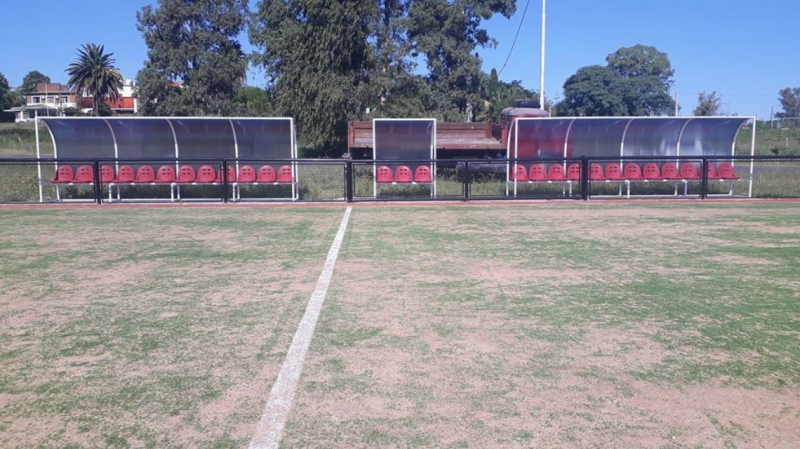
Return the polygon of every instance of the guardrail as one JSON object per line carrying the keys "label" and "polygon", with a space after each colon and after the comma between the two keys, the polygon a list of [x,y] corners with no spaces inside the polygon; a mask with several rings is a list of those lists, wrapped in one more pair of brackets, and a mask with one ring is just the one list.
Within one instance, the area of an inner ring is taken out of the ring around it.
{"label": "guardrail", "polygon": [[716,157],[683,156],[666,157],[511,159],[481,160],[471,159],[374,161],[370,160],[276,159],[92,159],[12,158],[0,159],[0,203],[69,202],[96,203],[146,201],[178,202],[195,201],[235,202],[258,201],[331,201],[335,202],[398,201],[552,199],[558,198],[586,200],[599,197],[627,199],[662,197],[689,198],[727,197],[734,198],[800,198],[800,156],[754,156]]}

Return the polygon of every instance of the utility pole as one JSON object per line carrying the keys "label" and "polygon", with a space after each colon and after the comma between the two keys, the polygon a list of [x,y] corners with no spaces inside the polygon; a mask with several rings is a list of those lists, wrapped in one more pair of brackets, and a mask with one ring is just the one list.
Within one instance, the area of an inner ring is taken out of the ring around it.
{"label": "utility pole", "polygon": [[679,114],[679,94],[677,89],[676,88],[675,97],[675,114],[673,114],[677,117]]}
{"label": "utility pole", "polygon": [[540,86],[539,99],[540,107],[545,108],[544,99],[545,68],[545,36],[546,14],[546,0],[542,0],[541,29],[541,51],[540,74]]}

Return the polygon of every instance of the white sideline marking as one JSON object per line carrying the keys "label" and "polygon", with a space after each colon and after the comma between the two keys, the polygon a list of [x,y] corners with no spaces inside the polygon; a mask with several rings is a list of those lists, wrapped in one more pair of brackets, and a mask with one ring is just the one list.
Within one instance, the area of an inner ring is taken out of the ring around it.
{"label": "white sideline marking", "polygon": [[305,357],[313,336],[314,330],[326,296],[340,248],[351,213],[352,207],[347,207],[341,223],[327,257],[323,270],[293,339],[281,369],[270,393],[257,429],[249,447],[255,449],[278,448],[289,412],[291,408],[299,378],[302,371]]}

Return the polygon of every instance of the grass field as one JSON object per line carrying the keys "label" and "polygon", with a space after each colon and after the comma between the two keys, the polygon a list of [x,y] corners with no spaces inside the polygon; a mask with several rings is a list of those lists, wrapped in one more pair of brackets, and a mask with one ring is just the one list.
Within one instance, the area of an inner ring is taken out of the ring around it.
{"label": "grass field", "polygon": [[[354,208],[282,442],[282,447],[504,447],[793,448],[800,439],[800,210],[797,203],[592,203]],[[342,207],[175,207],[165,208],[0,209],[0,447],[90,447],[245,447],[255,431],[263,406],[315,284],[343,213]]]}

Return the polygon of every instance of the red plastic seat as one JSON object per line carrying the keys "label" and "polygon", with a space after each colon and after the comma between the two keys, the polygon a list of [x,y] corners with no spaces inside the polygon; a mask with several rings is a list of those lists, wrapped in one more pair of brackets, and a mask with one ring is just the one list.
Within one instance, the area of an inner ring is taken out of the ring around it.
{"label": "red plastic seat", "polygon": [[100,177],[102,183],[112,183],[115,178],[114,167],[110,165],[102,165],[100,168]]}
{"label": "red plastic seat", "polygon": [[634,163],[629,163],[625,165],[624,174],[624,179],[635,180],[639,180],[643,179],[641,168],[638,164]]}
{"label": "red plastic seat", "polygon": [[694,163],[682,163],[680,169],[680,178],[687,180],[693,180],[700,179],[700,176]]}
{"label": "red plastic seat", "polygon": [[548,170],[548,176],[549,180],[554,181],[566,181],[567,179],[562,165],[558,164],[551,164]]}
{"label": "red plastic seat", "polygon": [[387,166],[377,166],[376,183],[389,183],[393,182],[393,174],[391,168]]}
{"label": "red plastic seat", "polygon": [[179,167],[177,181],[179,183],[190,183],[195,182],[196,177],[196,173],[194,167],[187,165],[183,165]]}
{"label": "red plastic seat", "polygon": [[248,165],[244,165],[239,167],[238,180],[240,182],[256,182],[256,172],[253,166]]}
{"label": "red plastic seat", "polygon": [[171,183],[175,181],[176,175],[174,166],[170,165],[165,165],[158,168],[156,173],[155,182],[158,183]]}
{"label": "red plastic seat", "polygon": [[280,183],[294,183],[294,178],[293,174],[292,167],[288,165],[285,165],[280,167],[278,171],[277,182]]}
{"label": "red plastic seat", "polygon": [[568,166],[567,173],[568,180],[575,181],[579,181],[581,178],[581,167],[579,163],[573,163]]}
{"label": "red plastic seat", "polygon": [[277,179],[275,170],[272,166],[268,165],[264,165],[259,167],[257,175],[257,182],[274,183]]}
{"label": "red plastic seat", "polygon": [[651,162],[644,165],[643,174],[644,179],[653,180],[659,180],[663,179],[661,175],[660,170],[657,164]]}
{"label": "red plastic seat", "polygon": [[601,165],[593,162],[590,166],[590,175],[589,180],[605,180],[603,169]]}
{"label": "red plastic seat", "polygon": [[[234,166],[230,165],[227,168],[227,182],[236,182],[236,171]],[[217,174],[217,182],[221,183],[224,182],[223,174],[223,170],[221,166]]]}
{"label": "red plastic seat", "polygon": [[406,166],[400,166],[396,168],[395,177],[395,182],[402,183],[407,183],[412,182],[413,178],[412,177],[412,173],[410,168]]}
{"label": "red plastic seat", "polygon": [[523,165],[515,164],[511,173],[510,178],[511,181],[525,182],[528,181],[528,177],[527,170]]}
{"label": "red plastic seat", "polygon": [[80,165],[75,172],[75,176],[72,183],[90,183],[94,181],[94,172],[92,166],[88,165]]}
{"label": "red plastic seat", "polygon": [[415,182],[420,183],[428,183],[432,182],[432,175],[430,167],[422,165],[416,167],[414,175]]}
{"label": "red plastic seat", "polygon": [[529,174],[529,179],[532,181],[547,181],[547,175],[544,164],[533,164],[530,169]]}
{"label": "red plastic seat", "polygon": [[619,164],[615,163],[608,163],[605,169],[605,173],[606,179],[613,180],[619,180],[623,179],[622,170]]}
{"label": "red plastic seat", "polygon": [[136,176],[133,182],[138,183],[149,183],[154,182],[155,176],[155,172],[152,166],[146,165],[142,165],[137,169]]}
{"label": "red plastic seat", "polygon": [[662,175],[663,179],[670,180],[677,180],[681,179],[680,175],[677,168],[676,163],[665,163],[662,168]]}
{"label": "red plastic seat", "polygon": [[50,182],[55,183],[69,183],[73,181],[74,176],[74,172],[72,167],[68,165],[60,165],[57,170],[55,178]]}
{"label": "red plastic seat", "polygon": [[216,171],[213,166],[209,165],[203,165],[198,168],[197,173],[196,182],[201,183],[211,183],[216,182]]}
{"label": "red plastic seat", "polygon": [[124,165],[119,167],[116,178],[113,182],[120,183],[129,183],[134,181],[135,177],[135,171],[133,167],[129,165]]}
{"label": "red plastic seat", "polygon": [[740,178],[735,172],[734,168],[731,163],[727,162],[720,162],[717,173],[721,179],[728,180],[739,180]]}
{"label": "red plastic seat", "polygon": [[717,171],[713,163],[709,162],[708,165],[707,177],[711,180],[718,180],[722,179],[717,172]]}

